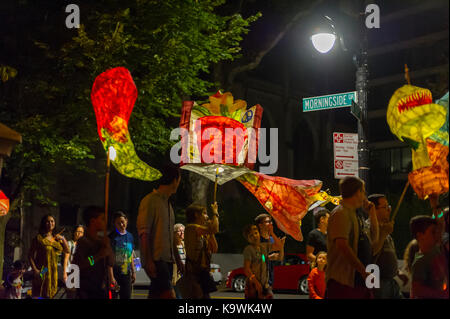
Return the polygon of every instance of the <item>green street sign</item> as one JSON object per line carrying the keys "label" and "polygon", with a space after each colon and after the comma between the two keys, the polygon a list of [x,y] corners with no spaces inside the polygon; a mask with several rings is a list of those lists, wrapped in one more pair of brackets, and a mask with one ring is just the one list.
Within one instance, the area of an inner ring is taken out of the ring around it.
{"label": "green street sign", "polygon": [[361,121],[361,109],[359,105],[353,101],[352,102],[352,106],[351,104],[350,110],[351,114],[359,121]]}
{"label": "green street sign", "polygon": [[335,108],[348,107],[352,105],[352,101],[357,102],[357,94],[356,90],[351,92],[339,93],[335,94],[306,98],[303,99],[303,112],[315,111]]}

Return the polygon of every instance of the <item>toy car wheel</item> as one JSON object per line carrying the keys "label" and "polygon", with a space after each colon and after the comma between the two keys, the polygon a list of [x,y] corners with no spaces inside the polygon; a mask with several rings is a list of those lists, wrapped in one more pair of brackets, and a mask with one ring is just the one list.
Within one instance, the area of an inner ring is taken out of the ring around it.
{"label": "toy car wheel", "polygon": [[299,280],[298,287],[298,293],[305,295],[309,294],[309,291],[307,277],[306,275]]}
{"label": "toy car wheel", "polygon": [[240,275],[240,276],[235,277],[232,282],[232,287],[234,291],[239,292],[244,292],[245,288],[245,283],[246,279],[245,276]]}

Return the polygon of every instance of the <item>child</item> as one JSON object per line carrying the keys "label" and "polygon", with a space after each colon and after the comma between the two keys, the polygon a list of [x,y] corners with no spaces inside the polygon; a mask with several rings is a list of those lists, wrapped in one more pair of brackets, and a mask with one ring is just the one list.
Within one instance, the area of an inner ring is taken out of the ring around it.
{"label": "child", "polygon": [[119,211],[113,215],[113,221],[115,226],[115,230],[109,234],[112,248],[115,256],[115,260],[113,268],[114,276],[120,288],[119,293],[114,294],[115,300],[120,294],[120,299],[131,299],[132,285],[135,281],[136,278],[134,262],[132,257],[134,249],[134,237],[126,230],[128,222],[127,216],[123,212]]}
{"label": "child", "polygon": [[13,269],[7,276],[5,283],[5,299],[21,299],[21,291],[23,283],[23,275],[26,270],[25,262],[18,260],[13,263]]}
{"label": "child", "polygon": [[440,299],[449,298],[448,277],[448,265],[445,257],[439,244],[441,237],[438,229],[436,220],[428,216],[417,216],[411,219],[410,224],[411,232],[418,242],[419,251],[416,255],[412,268],[412,273],[411,298]]}
{"label": "child", "polygon": [[108,299],[108,293],[107,284],[111,285],[115,287],[117,283],[113,275],[113,267],[114,260],[108,236],[100,237],[98,233],[104,231],[105,227],[105,216],[103,207],[89,206],[83,211],[83,216],[86,226],[86,234],[78,240],[77,247],[72,263],[78,265],[80,272],[80,288],[78,291],[80,299]]}
{"label": "child", "polygon": [[267,242],[261,243],[259,231],[257,225],[247,225],[243,231],[243,236],[248,240],[249,245],[245,247],[243,254],[244,256],[244,271],[247,278],[246,280],[245,297],[247,299],[273,299],[273,294],[267,289],[269,288],[268,281],[269,277],[267,265],[269,252],[276,250],[280,250],[280,256],[284,256],[284,246],[285,238],[280,240],[275,234],[273,236],[274,244]]}
{"label": "child", "polygon": [[325,273],[324,269],[326,268],[327,260],[327,252],[321,251],[317,253],[315,260],[312,264],[312,269],[308,277],[309,299],[324,299],[326,286],[325,279]]}

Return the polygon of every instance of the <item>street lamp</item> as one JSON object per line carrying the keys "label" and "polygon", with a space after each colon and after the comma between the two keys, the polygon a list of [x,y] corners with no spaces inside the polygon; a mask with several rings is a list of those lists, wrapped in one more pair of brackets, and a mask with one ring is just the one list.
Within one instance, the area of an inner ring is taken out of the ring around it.
{"label": "street lamp", "polygon": [[[369,153],[367,135],[368,137],[367,104],[368,70],[367,55],[367,37],[363,14],[361,14],[359,24],[359,40],[360,46],[358,52],[354,52],[353,59],[356,69],[356,78],[357,104],[353,102],[351,109],[352,114],[358,119],[358,158],[359,168],[358,170],[359,176],[365,183],[365,187],[368,192],[369,186]],[[333,21],[329,16],[324,16],[326,23],[320,29],[316,29],[314,34],[311,38],[314,48],[321,53],[329,52],[334,45],[336,38],[339,38],[342,50],[348,51],[344,44],[343,37],[336,29]]]}
{"label": "street lamp", "polygon": [[336,38],[336,34],[334,25],[332,20],[329,16],[324,16],[325,21],[326,21],[323,25],[319,27],[314,30],[314,34],[311,36],[311,40],[315,49],[322,54],[326,53],[331,50],[334,45]]}

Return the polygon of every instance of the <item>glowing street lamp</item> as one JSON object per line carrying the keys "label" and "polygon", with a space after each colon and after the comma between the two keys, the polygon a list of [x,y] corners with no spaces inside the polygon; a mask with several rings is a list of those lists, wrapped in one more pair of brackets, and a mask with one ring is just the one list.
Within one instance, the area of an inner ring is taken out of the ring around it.
{"label": "glowing street lamp", "polygon": [[[369,190],[369,153],[367,136],[368,132],[367,103],[368,70],[367,55],[367,41],[366,28],[363,20],[364,15],[360,15],[360,46],[359,51],[353,54],[353,61],[356,67],[356,83],[357,99],[358,103],[352,106],[352,114],[358,119],[358,158],[359,166],[358,175],[365,183],[366,190]],[[333,20],[327,16],[323,16],[325,22],[320,27],[320,29],[316,29],[314,34],[311,38],[314,48],[319,52],[323,54],[329,52],[333,47],[337,37],[339,37],[342,49],[347,52],[347,48],[345,47],[342,34],[335,28]]]}
{"label": "glowing street lamp", "polygon": [[318,51],[323,54],[326,53],[331,50],[334,45],[336,39],[336,35],[331,33],[316,33],[318,34],[314,34],[311,38],[314,48]]}

